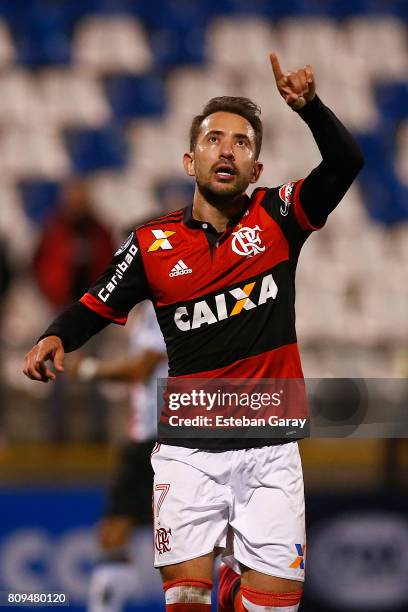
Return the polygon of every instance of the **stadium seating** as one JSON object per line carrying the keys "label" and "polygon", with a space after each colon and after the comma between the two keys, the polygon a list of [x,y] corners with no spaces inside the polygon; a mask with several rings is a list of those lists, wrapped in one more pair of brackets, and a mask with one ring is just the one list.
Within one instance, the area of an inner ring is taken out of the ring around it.
{"label": "stadium seating", "polygon": [[[42,72],[37,78],[38,88],[38,93],[41,98],[41,108],[45,111],[43,116],[47,123],[57,125],[61,128],[78,127],[100,128],[110,122],[113,113],[105,94],[103,84],[96,76],[80,69],[57,69],[53,68]],[[72,100],[79,100],[79,104],[73,104]]]}
{"label": "stadium seating", "polygon": [[119,120],[125,120],[133,117],[142,116],[160,116],[164,111],[164,105],[165,101],[163,87],[163,82],[158,75],[152,74],[148,74],[140,77],[133,76],[111,77],[106,84],[107,95],[113,111],[116,116]]}
{"label": "stadium seating", "polygon": [[125,144],[123,140],[122,133],[118,126],[113,125],[99,130],[83,130],[76,132],[71,132],[66,135],[67,144],[72,160],[74,168],[78,174],[94,172],[104,168],[108,169],[115,168],[119,168],[124,165],[126,154]]}
{"label": "stadium seating", "polygon": [[14,32],[19,61],[23,64],[33,68],[45,65],[67,64],[70,60],[70,42],[64,30],[60,13],[57,6],[50,3],[46,5],[35,2],[26,4],[25,9],[14,22]]}
{"label": "stadium seating", "polygon": [[59,189],[58,183],[54,182],[38,181],[26,181],[21,183],[21,188],[25,212],[31,221],[39,224],[45,221],[54,210],[57,204]]}
{"label": "stadium seating", "polygon": [[[99,75],[113,73],[120,73],[139,74],[149,70],[152,64],[152,53],[147,40],[147,36],[140,21],[132,17],[119,15],[114,17],[100,16],[86,18],[76,27],[73,49],[74,60],[77,66]],[[110,44],[105,44],[108,39]]]}
{"label": "stadium seating", "polygon": [[[367,163],[361,177],[330,220],[325,231],[305,247],[298,282],[300,335],[311,341],[323,336],[369,343],[400,334],[405,325],[407,294],[403,273],[407,273],[408,165],[408,66],[407,35],[408,3],[403,0],[251,0],[161,0],[152,4],[141,0],[84,0],[80,2],[36,0],[0,1],[0,179],[0,195],[5,203],[1,229],[12,234],[17,224],[25,245],[32,245],[33,228],[45,222],[53,207],[58,183],[75,171],[88,176],[93,200],[101,216],[117,229],[156,212],[156,184],[184,177],[180,159],[188,144],[188,123],[210,97],[218,95],[247,95],[261,105],[265,132],[263,184],[276,184],[305,175],[319,160],[319,154],[305,126],[284,106],[275,90],[267,55],[272,48],[280,53],[284,66],[291,68],[308,62],[314,66],[320,95],[353,130],[363,149]],[[319,301],[313,302],[316,281],[319,285]],[[333,325],[321,325],[329,312]]]}
{"label": "stadium seating", "polygon": [[16,127],[12,126],[4,128],[0,137],[0,154],[2,162],[3,170],[9,177],[17,181],[25,179],[39,177],[58,180],[65,178],[71,172],[71,162],[67,151],[63,144],[62,134],[51,127],[44,129],[41,125],[37,127]]}

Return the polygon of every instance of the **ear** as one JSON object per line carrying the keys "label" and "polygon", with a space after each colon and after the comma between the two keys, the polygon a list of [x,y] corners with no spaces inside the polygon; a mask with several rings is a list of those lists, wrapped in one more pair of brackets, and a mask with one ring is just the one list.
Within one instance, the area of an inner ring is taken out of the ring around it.
{"label": "ear", "polygon": [[195,176],[194,161],[194,157],[192,153],[185,153],[183,156],[183,164],[185,171],[188,176]]}
{"label": "ear", "polygon": [[252,172],[252,176],[250,181],[251,185],[252,183],[256,183],[259,179],[262,173],[263,169],[263,165],[260,161],[256,161],[253,168]]}

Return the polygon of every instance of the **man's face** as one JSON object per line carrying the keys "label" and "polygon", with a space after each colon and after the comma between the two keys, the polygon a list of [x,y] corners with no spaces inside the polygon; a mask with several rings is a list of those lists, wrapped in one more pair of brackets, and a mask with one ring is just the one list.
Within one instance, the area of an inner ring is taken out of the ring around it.
{"label": "man's face", "polygon": [[262,170],[262,166],[256,159],[256,142],[255,131],[249,122],[242,116],[227,112],[216,112],[205,118],[201,125],[200,131],[194,151],[184,156],[184,163],[187,174],[195,177],[198,189],[209,201],[214,198],[220,201],[227,201],[245,193],[249,184],[257,181]]}

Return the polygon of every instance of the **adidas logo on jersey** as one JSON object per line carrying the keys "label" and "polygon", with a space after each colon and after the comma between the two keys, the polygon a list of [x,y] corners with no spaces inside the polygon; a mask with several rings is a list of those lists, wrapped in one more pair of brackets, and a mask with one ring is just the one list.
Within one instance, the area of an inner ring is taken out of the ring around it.
{"label": "adidas logo on jersey", "polygon": [[169,274],[169,277],[174,277],[182,275],[190,274],[192,273],[192,269],[190,268],[180,259],[177,263],[171,270]]}

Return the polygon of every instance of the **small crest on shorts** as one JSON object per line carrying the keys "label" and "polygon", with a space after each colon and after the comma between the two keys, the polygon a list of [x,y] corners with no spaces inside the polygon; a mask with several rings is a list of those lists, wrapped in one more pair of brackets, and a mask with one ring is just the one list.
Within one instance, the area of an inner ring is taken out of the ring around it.
{"label": "small crest on shorts", "polygon": [[155,539],[155,547],[160,555],[166,552],[171,552],[170,539],[171,533],[171,529],[166,529],[162,527],[156,528]]}
{"label": "small crest on shorts", "polygon": [[297,555],[296,559],[291,563],[289,567],[293,569],[304,569],[304,560],[306,549],[306,545],[299,544],[295,544]]}

